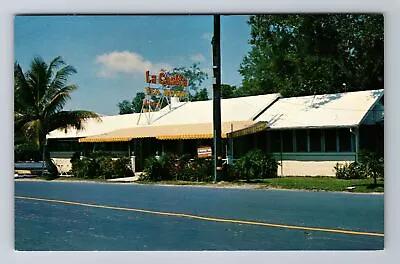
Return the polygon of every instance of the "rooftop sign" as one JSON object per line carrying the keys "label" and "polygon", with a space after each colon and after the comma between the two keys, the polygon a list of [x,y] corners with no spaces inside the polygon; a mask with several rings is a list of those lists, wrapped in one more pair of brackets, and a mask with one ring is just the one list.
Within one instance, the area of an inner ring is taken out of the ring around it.
{"label": "rooftop sign", "polygon": [[[186,87],[188,84],[188,80],[181,75],[180,74],[170,75],[164,72],[160,72],[158,75],[154,74],[150,74],[150,72],[146,70],[145,75],[146,83],[151,84],[158,84],[167,86],[171,86]],[[155,96],[159,95],[163,95],[166,97],[187,97],[186,91],[176,89],[156,88],[146,87],[145,89],[146,95]]]}
{"label": "rooftop sign", "polygon": [[155,84],[159,83],[157,84],[172,86],[176,86],[185,87],[189,84],[188,83],[187,79],[182,76],[178,74],[173,75],[175,76],[170,76],[166,73],[164,72],[160,72],[157,77],[157,75],[150,75],[150,71],[146,71],[145,75],[146,77],[146,83]]}

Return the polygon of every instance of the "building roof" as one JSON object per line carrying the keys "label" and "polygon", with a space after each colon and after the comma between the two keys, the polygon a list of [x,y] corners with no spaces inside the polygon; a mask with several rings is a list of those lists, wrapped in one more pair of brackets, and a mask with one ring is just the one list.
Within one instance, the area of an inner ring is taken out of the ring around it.
{"label": "building roof", "polygon": [[[213,104],[211,99],[206,101],[190,102],[173,102],[172,106],[167,106],[159,111],[150,113],[138,113],[122,115],[108,116],[101,116],[101,123],[94,119],[87,120],[84,124],[84,129],[79,131],[75,129],[59,130],[52,131],[46,138],[78,138],[87,137],[105,134],[115,130],[151,125],[153,126],[168,125],[197,124],[212,123],[213,119]],[[222,122],[251,120],[264,109],[280,96],[278,94],[263,95],[225,99],[221,99]]]}
{"label": "building roof", "polygon": [[[279,98],[279,94],[272,94],[244,97],[225,99],[221,99],[221,118],[223,129],[223,133],[227,133],[234,137],[243,134],[253,133],[267,127],[274,129],[297,128],[330,127],[350,127],[359,125],[366,117],[370,111],[376,104],[383,94],[384,90],[365,91],[286,98]],[[167,106],[157,112],[148,113],[107,116],[101,117],[102,123],[92,119],[86,121],[84,130],[78,131],[74,129],[62,130],[57,130],[50,133],[47,138],[81,138],[85,137],[102,138],[115,138],[111,141],[121,141],[121,138],[154,137],[161,139],[172,139],[175,134],[175,139],[212,137],[213,100],[193,102],[174,102],[171,107]],[[235,134],[228,128],[224,128],[224,124],[233,124],[242,124],[242,127],[234,127]],[[160,132],[165,131],[165,136]],[[383,116],[381,112],[379,117]]]}
{"label": "building roof", "polygon": [[[79,142],[120,142],[129,141],[134,138],[156,138],[161,140],[182,139],[190,139],[213,138],[213,123],[198,123],[196,124],[180,124],[156,126],[155,125],[149,126],[132,127],[123,129],[115,130],[111,132],[100,135],[89,137],[79,139]],[[241,130],[255,124],[255,121],[248,120],[246,121],[234,121],[222,123],[221,130],[222,138],[226,138],[228,133],[238,130]]]}
{"label": "building roof", "polygon": [[383,90],[373,90],[369,91],[363,91],[309,96],[286,98],[281,98],[267,109],[260,116],[256,118],[256,121],[266,121],[271,129],[326,127],[349,127],[359,125],[368,112],[382,96],[384,92]]}
{"label": "building roof", "polygon": [[85,129],[79,130],[72,128],[66,130],[62,129],[52,131],[46,138],[75,138],[92,136],[106,133],[117,129],[129,127],[137,124],[139,114],[135,113],[133,114],[129,114],[113,116],[104,116],[100,117],[100,121],[91,118],[85,121],[83,125]]}
{"label": "building roof", "polygon": [[[259,114],[259,113],[275,101],[279,96],[278,92],[277,94],[272,94],[253,96],[224,99],[221,100],[221,122],[252,120]],[[208,123],[213,123],[213,100],[208,100],[204,101],[189,102],[184,104],[168,114],[160,118],[153,123],[153,125],[162,125],[185,124]]]}

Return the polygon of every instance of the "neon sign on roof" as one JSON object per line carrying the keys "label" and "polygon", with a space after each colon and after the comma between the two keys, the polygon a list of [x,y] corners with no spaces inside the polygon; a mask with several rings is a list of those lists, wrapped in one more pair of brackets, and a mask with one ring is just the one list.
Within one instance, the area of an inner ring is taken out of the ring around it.
{"label": "neon sign on roof", "polygon": [[[184,87],[188,86],[188,80],[181,75],[180,74],[170,75],[164,72],[160,72],[158,75],[154,74],[150,74],[150,72],[146,70],[145,77],[146,83],[151,84],[158,84],[168,86],[173,86]],[[167,97],[187,97],[187,93],[188,92],[174,89],[162,88],[156,88],[146,87],[145,90],[146,95],[157,96],[162,94]]]}
{"label": "neon sign on roof", "polygon": [[172,76],[170,76],[166,73],[164,72],[160,72],[157,77],[157,75],[151,75],[149,71],[146,71],[145,75],[146,77],[146,83],[157,84],[157,83],[162,85],[175,86],[185,87],[189,84],[186,78],[179,74],[176,74]]}

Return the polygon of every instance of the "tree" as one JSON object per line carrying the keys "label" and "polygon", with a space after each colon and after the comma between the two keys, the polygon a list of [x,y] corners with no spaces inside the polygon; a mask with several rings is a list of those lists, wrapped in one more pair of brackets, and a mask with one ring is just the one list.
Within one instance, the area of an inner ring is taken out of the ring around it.
{"label": "tree", "polygon": [[78,129],[83,129],[83,121],[89,118],[96,118],[100,120],[98,115],[92,112],[83,110],[69,111],[63,111],[64,104],[70,99],[70,93],[78,88],[76,85],[67,85],[68,77],[76,72],[75,68],[65,63],[61,57],[56,57],[48,64],[39,57],[35,57],[30,64],[30,68],[25,74],[17,61],[14,65],[14,127],[18,133],[22,133],[28,140],[33,140],[39,148],[43,156],[49,171],[53,177],[58,176],[58,171],[50,158],[50,154],[46,148],[46,135],[50,132],[57,129],[67,129],[71,127]]}
{"label": "tree", "polygon": [[230,98],[238,97],[239,96],[238,91],[236,86],[234,86],[227,84],[221,84],[221,96],[223,99]]}
{"label": "tree", "polygon": [[125,114],[129,114],[134,113],[133,107],[131,103],[128,100],[124,100],[118,103],[119,110],[119,114],[121,115]]}
{"label": "tree", "polygon": [[249,53],[244,58],[239,71],[243,77],[241,94],[252,95],[279,92],[284,96],[293,96],[375,89],[383,88],[384,84],[383,79],[384,59],[383,16],[371,14],[337,14],[313,15],[305,14],[303,15],[261,15],[251,16],[248,22],[251,28],[251,34],[249,42],[252,47]]}
{"label": "tree", "polygon": [[[194,63],[189,67],[178,67],[173,69],[172,73],[175,74],[179,74],[186,78],[188,81],[188,93],[192,95],[196,93],[200,88],[204,80],[208,79],[208,74],[201,70],[198,63]],[[180,88],[178,87],[172,87],[175,88]]]}
{"label": "tree", "polygon": [[145,94],[142,92],[137,92],[135,97],[133,98],[131,104],[128,100],[124,100],[118,103],[119,111],[119,115],[135,113],[140,113],[142,107],[143,99],[145,98]]}
{"label": "tree", "polygon": [[199,91],[195,91],[197,92],[192,96],[191,94],[190,97],[190,101],[202,101],[210,99],[208,97],[208,92],[206,88],[204,88]]}
{"label": "tree", "polygon": [[145,93],[143,92],[137,92],[135,97],[133,98],[132,103],[132,107],[135,113],[140,113],[140,112],[142,108],[143,101],[145,97]]}

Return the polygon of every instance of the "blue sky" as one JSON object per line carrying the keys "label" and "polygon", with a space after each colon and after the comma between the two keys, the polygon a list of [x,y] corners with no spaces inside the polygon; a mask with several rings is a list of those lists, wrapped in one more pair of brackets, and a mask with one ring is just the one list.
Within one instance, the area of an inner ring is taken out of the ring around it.
{"label": "blue sky", "polygon": [[[193,16],[163,16],[16,16],[14,20],[14,52],[15,60],[26,70],[34,56],[40,56],[47,62],[57,56],[62,56],[66,63],[74,66],[78,72],[70,78],[70,83],[78,85],[78,89],[72,93],[72,100],[67,103],[65,109],[69,110],[78,109],[85,109],[108,115],[118,114],[117,103],[125,99],[131,100],[137,91],[143,91],[145,86],[144,72],[148,69],[152,72],[156,72],[163,68],[169,69],[182,66],[189,66],[194,62],[200,63],[200,67],[210,76],[202,86],[208,88],[210,98],[212,83],[211,77],[212,55],[211,39],[213,30],[213,16],[209,15]],[[241,77],[238,71],[240,63],[251,47],[248,43],[250,28],[247,22],[248,16],[221,16],[221,47],[222,83],[239,86],[241,82]]]}

